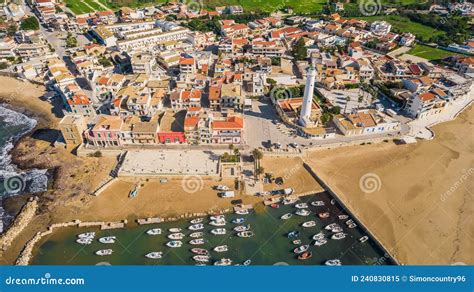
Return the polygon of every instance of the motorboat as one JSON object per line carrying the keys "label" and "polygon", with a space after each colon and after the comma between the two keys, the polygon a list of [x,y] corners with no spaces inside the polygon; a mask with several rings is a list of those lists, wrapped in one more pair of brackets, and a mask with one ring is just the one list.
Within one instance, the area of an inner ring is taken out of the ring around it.
{"label": "motorboat", "polygon": [[314,201],[310,203],[312,204],[310,205],[317,207],[323,206],[325,205],[324,201]]}
{"label": "motorboat", "polygon": [[222,245],[220,246],[216,246],[213,250],[217,252],[224,252],[228,251],[228,246],[226,245]]}
{"label": "motorboat", "polygon": [[226,221],[224,220],[214,220],[212,221],[208,224],[215,226],[224,226],[226,225]]}
{"label": "motorboat", "polygon": [[205,244],[205,240],[202,238],[199,238],[191,240],[188,242],[192,245],[200,245]]}
{"label": "motorboat", "polygon": [[214,228],[216,229],[212,229],[211,232],[210,230],[211,234],[216,235],[225,235],[226,233],[226,229],[222,228]]}
{"label": "motorboat", "polygon": [[170,228],[168,231],[172,233],[177,233],[182,231],[182,229],[180,228]]}
{"label": "motorboat", "polygon": [[312,257],[312,253],[311,251],[308,251],[304,252],[299,255],[298,254],[298,259],[301,260],[306,260]]}
{"label": "motorboat", "polygon": [[76,237],[81,238],[94,238],[95,236],[95,232],[87,232],[85,233],[80,234]]}
{"label": "motorboat", "polygon": [[278,209],[280,206],[278,204],[274,203],[269,206],[274,209]]}
{"label": "motorboat", "polygon": [[322,232],[320,232],[316,234],[311,238],[314,240],[324,239],[325,237],[324,233]]}
{"label": "motorboat", "polygon": [[171,248],[177,248],[182,246],[182,241],[172,240],[174,241],[170,241],[166,243],[167,246]]}
{"label": "motorboat", "polygon": [[282,201],[284,205],[290,205],[295,204],[298,200],[299,199],[295,199],[285,198],[286,199],[282,199],[284,200]]}
{"label": "motorboat", "polygon": [[336,201],[335,199],[331,199],[330,203],[333,205],[335,205]]}
{"label": "motorboat", "polygon": [[230,259],[224,258],[222,259],[221,259],[215,262],[214,263],[215,266],[230,266],[232,264],[232,260]]}
{"label": "motorboat", "polygon": [[210,256],[206,255],[195,255],[197,256],[193,256],[193,259],[198,262],[209,262],[210,260]]}
{"label": "motorboat", "polygon": [[237,236],[244,238],[248,238],[254,236],[254,233],[251,231],[242,231],[244,232],[239,232],[238,231]]}
{"label": "motorboat", "polygon": [[97,240],[101,243],[108,244],[110,244],[115,243],[116,237],[114,236],[108,236],[106,237],[102,237]]}
{"label": "motorboat", "polygon": [[330,217],[330,213],[328,212],[320,212],[322,213],[318,213],[318,217],[322,219],[325,219]]}
{"label": "motorboat", "polygon": [[204,229],[204,224],[200,223],[196,224],[195,224],[188,227],[188,229],[193,231],[200,230]]}
{"label": "motorboat", "polygon": [[161,259],[163,255],[163,252],[151,252],[145,255],[146,258],[155,259]]}
{"label": "motorboat", "polygon": [[347,215],[340,215],[339,214],[338,219],[343,220],[347,219],[350,217]]}
{"label": "motorboat", "polygon": [[104,250],[99,250],[95,252],[96,255],[103,256],[111,255],[113,252],[113,250],[111,249],[102,249]]}
{"label": "motorboat", "polygon": [[359,241],[362,243],[365,242],[370,238],[368,236],[364,236],[360,238],[359,237]]}
{"label": "motorboat", "polygon": [[247,209],[243,209],[235,211],[235,214],[242,215],[247,215],[249,214],[249,210]]}
{"label": "motorboat", "polygon": [[350,229],[357,227],[357,224],[353,223],[352,223],[348,225],[348,228],[352,228]]}
{"label": "motorboat", "polygon": [[242,225],[236,226],[233,230],[237,232],[240,232],[250,230],[250,226],[249,224],[247,225]]}
{"label": "motorboat", "polygon": [[146,234],[147,233],[149,235],[155,236],[156,235],[160,235],[162,232],[161,228],[155,228],[147,230]]}
{"label": "motorboat", "polygon": [[325,227],[326,230],[331,230],[335,228],[336,227],[341,227],[336,223],[332,223],[326,226]]}
{"label": "motorboat", "polygon": [[315,240],[314,245],[317,246],[321,246],[327,243],[327,239],[323,238],[321,239],[319,239]]}
{"label": "motorboat", "polygon": [[225,220],[225,216],[223,215],[212,215],[214,216],[210,216],[210,220]]}
{"label": "motorboat", "polygon": [[237,219],[233,219],[232,222],[234,224],[241,224],[246,220],[243,218],[235,218]]}
{"label": "motorboat", "polygon": [[245,261],[244,261],[242,265],[245,266],[247,266],[251,264],[251,260],[249,259]]}
{"label": "motorboat", "polygon": [[338,266],[342,265],[342,262],[338,259],[330,259],[332,260],[327,260],[325,263],[325,265],[332,266]]}
{"label": "motorboat", "polygon": [[313,219],[312,221],[308,221],[303,223],[302,226],[306,228],[312,227],[316,226],[316,223]]}
{"label": "motorboat", "polygon": [[283,215],[280,217],[280,219],[285,220],[291,219],[290,218],[294,215],[291,213],[287,213]]}
{"label": "motorboat", "polygon": [[346,234],[342,232],[338,232],[340,233],[336,233],[331,236],[332,239],[336,240],[340,240],[345,238],[346,236]]}
{"label": "motorboat", "polygon": [[92,244],[93,239],[91,238],[79,238],[75,241],[78,243],[84,245],[88,245]]}
{"label": "motorboat", "polygon": [[189,222],[192,224],[199,224],[204,222],[204,218],[196,218],[194,219],[193,219]]}
{"label": "motorboat", "polygon": [[302,241],[298,239],[297,240],[293,240],[292,243],[296,245],[301,245]]}
{"label": "motorboat", "polygon": [[310,215],[311,212],[307,209],[299,209],[294,213],[297,215],[302,216],[306,216]]}
{"label": "motorboat", "polygon": [[295,238],[299,237],[300,233],[299,231],[295,230],[296,231],[292,231],[287,234],[287,237],[290,238]]}
{"label": "motorboat", "polygon": [[199,238],[203,236],[205,234],[202,232],[193,232],[195,233],[191,233],[189,236],[192,238]]}
{"label": "motorboat", "polygon": [[181,233],[174,233],[170,234],[167,236],[169,239],[176,240],[180,240],[184,238],[185,236],[185,234]]}
{"label": "motorboat", "polygon": [[193,248],[192,247],[191,252],[198,255],[209,255],[209,251],[205,249],[199,248]]}
{"label": "motorboat", "polygon": [[230,188],[224,185],[219,185],[214,188],[218,191],[229,191],[230,189]]}
{"label": "motorboat", "polygon": [[299,203],[294,206],[299,209],[304,209],[308,208],[308,204],[306,203]]}
{"label": "motorboat", "polygon": [[342,227],[338,226],[335,226],[332,230],[331,228],[331,232],[336,233],[342,232],[343,231]]}
{"label": "motorboat", "polygon": [[298,247],[293,250],[295,254],[300,254],[308,250],[309,246],[310,245],[303,245]]}

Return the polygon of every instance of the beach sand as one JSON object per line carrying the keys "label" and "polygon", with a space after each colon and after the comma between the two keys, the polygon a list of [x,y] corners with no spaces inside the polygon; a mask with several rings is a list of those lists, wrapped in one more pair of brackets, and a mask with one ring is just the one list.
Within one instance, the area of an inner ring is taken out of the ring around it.
{"label": "beach sand", "polygon": [[[422,141],[412,145],[395,145],[393,142],[310,152],[305,159],[313,168],[338,194],[340,198],[363,223],[401,263],[414,265],[455,264],[474,264],[473,243],[474,221],[472,217],[474,210],[473,198],[474,182],[474,109],[472,105],[455,120],[434,127],[435,139],[430,141]],[[366,179],[366,186],[359,186],[365,175]]]}

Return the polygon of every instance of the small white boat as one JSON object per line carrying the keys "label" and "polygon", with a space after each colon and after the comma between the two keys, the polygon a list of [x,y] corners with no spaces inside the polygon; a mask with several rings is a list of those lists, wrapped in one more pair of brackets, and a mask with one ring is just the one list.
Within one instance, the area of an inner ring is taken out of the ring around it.
{"label": "small white boat", "polygon": [[110,255],[114,252],[113,251],[112,249],[102,249],[104,250],[99,250],[95,252],[96,255],[103,256]]}
{"label": "small white boat", "polygon": [[233,219],[232,222],[234,224],[240,224],[244,223],[245,219],[243,218],[235,218],[237,219]]}
{"label": "small white boat", "polygon": [[173,233],[167,236],[169,239],[176,240],[180,240],[184,238],[185,236],[185,234],[181,233]]}
{"label": "small white boat", "polygon": [[299,209],[303,209],[308,208],[308,204],[306,203],[299,203],[294,206]]}
{"label": "small white boat", "polygon": [[216,190],[221,191],[229,191],[230,189],[230,188],[224,185],[218,185],[214,188],[216,188]]}
{"label": "small white boat", "polygon": [[312,220],[313,221],[308,221],[303,223],[302,226],[306,228],[312,227],[316,226],[316,221]]}
{"label": "small white boat", "polygon": [[203,236],[205,234],[202,232],[194,232],[189,235],[191,238],[199,238]]}
{"label": "small white boat", "polygon": [[198,255],[209,255],[209,251],[205,249],[201,248],[193,248],[192,247],[191,252]]}
{"label": "small white boat", "polygon": [[348,225],[353,224],[354,223],[353,219],[350,219],[346,221],[345,224]]}
{"label": "small white boat", "polygon": [[350,217],[347,215],[338,215],[338,219],[343,220],[347,219]]}
{"label": "small white boat", "polygon": [[94,238],[95,236],[95,232],[86,232],[88,233],[83,233],[78,235],[77,237],[80,238]]}
{"label": "small white boat", "polygon": [[325,265],[332,266],[341,266],[342,264],[340,260],[338,259],[330,259],[332,260],[327,260],[325,263]]}
{"label": "small white boat", "polygon": [[194,239],[189,242],[192,245],[200,245],[205,244],[205,240],[202,238],[196,238],[198,239]]}
{"label": "small white boat", "polygon": [[283,215],[280,217],[280,219],[285,220],[289,219],[294,215],[291,213],[287,213]]}
{"label": "small white boat", "polygon": [[224,226],[226,225],[226,221],[224,220],[215,220],[213,221],[212,221],[208,224],[215,226]]}
{"label": "small white boat", "polygon": [[163,255],[163,252],[151,252],[145,255],[146,258],[155,259],[161,259]]}
{"label": "small white boat", "polygon": [[182,231],[182,229],[180,228],[171,228],[170,227],[169,232],[173,233],[177,233]]}
{"label": "small white boat", "polygon": [[332,230],[331,228],[331,232],[336,233],[342,232],[343,231],[342,227],[338,226],[335,226]]}
{"label": "small white boat", "polygon": [[325,227],[326,230],[331,230],[335,228],[336,227],[340,227],[340,225],[336,223],[331,223],[333,224],[330,224],[326,226]]}
{"label": "small white boat", "polygon": [[171,248],[177,248],[182,246],[182,242],[180,241],[172,240],[174,241],[170,241],[166,243],[167,246]]}
{"label": "small white boat", "polygon": [[79,238],[75,241],[78,243],[84,245],[88,245],[92,244],[93,239],[91,238]]}
{"label": "small white boat", "polygon": [[251,264],[251,260],[249,259],[247,260],[244,262],[243,261],[243,266],[247,266]]}
{"label": "small white boat", "polygon": [[350,229],[357,227],[357,224],[353,223],[352,223],[348,225],[348,228],[352,228]]}
{"label": "small white boat", "polygon": [[236,234],[240,237],[244,238],[248,238],[254,236],[254,233],[251,231],[242,231],[244,232],[239,232]]}
{"label": "small white boat", "polygon": [[335,205],[336,202],[335,199],[331,199],[330,203],[333,205]]}
{"label": "small white boat", "polygon": [[341,232],[334,234],[330,237],[335,240],[340,240],[345,238],[346,236],[346,234],[342,232]]}
{"label": "small white boat", "polygon": [[226,245],[222,245],[220,246],[216,246],[213,250],[217,252],[224,252],[228,251],[228,246]]}
{"label": "small white boat", "polygon": [[298,239],[297,240],[293,240],[292,243],[296,245],[301,245],[302,241]]}
{"label": "small white boat", "polygon": [[209,262],[210,260],[210,256],[206,255],[197,255],[193,256],[193,259],[198,262]]}
{"label": "small white boat", "polygon": [[214,220],[225,220],[225,216],[223,215],[214,215],[209,217],[211,218],[209,219]]}
{"label": "small white boat", "polygon": [[204,229],[204,224],[200,223],[196,224],[195,224],[188,227],[188,229],[193,231],[200,230]]}
{"label": "small white boat", "polygon": [[214,228],[216,229],[212,229],[210,232],[211,234],[216,235],[225,235],[226,233],[226,229],[222,228]]}
{"label": "small white boat", "polygon": [[364,236],[360,238],[359,237],[359,241],[362,243],[365,242],[370,238],[368,236]]}
{"label": "small white boat", "polygon": [[233,230],[237,232],[240,232],[250,230],[250,224],[246,225],[240,225],[234,228]]}
{"label": "small white boat", "polygon": [[247,215],[249,214],[249,210],[247,209],[243,209],[235,211],[235,214],[242,215]]}
{"label": "small white boat", "polygon": [[224,258],[219,260],[214,263],[215,266],[230,266],[232,264],[232,260],[230,259]]}
{"label": "small white boat", "polygon": [[297,215],[302,216],[306,216],[310,215],[311,212],[307,209],[299,209],[294,213]]}
{"label": "small white boat", "polygon": [[309,249],[309,245],[303,245],[301,246],[300,246],[294,249],[294,253],[296,254],[300,254],[308,250]]}
{"label": "small white boat", "polygon": [[146,234],[147,233],[149,235],[155,236],[156,235],[160,235],[162,232],[161,228],[155,228],[147,230]]}
{"label": "small white boat", "polygon": [[297,199],[292,199],[286,198],[281,202],[285,205],[289,205],[294,204],[299,200]]}
{"label": "small white boat", "polygon": [[203,223],[204,219],[205,218],[196,218],[190,221],[191,224],[196,224]]}
{"label": "small white boat", "polygon": [[324,201],[315,201],[311,202],[311,205],[314,206],[318,207],[323,206],[325,205]]}
{"label": "small white boat", "polygon": [[110,244],[115,243],[116,237],[114,236],[108,236],[106,237],[102,237],[97,240],[101,243],[108,244]]}
{"label": "small white boat", "polygon": [[321,246],[327,243],[328,242],[327,239],[323,238],[321,239],[319,239],[315,240],[314,245],[317,246]]}
{"label": "small white boat", "polygon": [[317,240],[324,239],[325,237],[324,233],[322,232],[320,232],[316,234],[312,237],[313,240]]}

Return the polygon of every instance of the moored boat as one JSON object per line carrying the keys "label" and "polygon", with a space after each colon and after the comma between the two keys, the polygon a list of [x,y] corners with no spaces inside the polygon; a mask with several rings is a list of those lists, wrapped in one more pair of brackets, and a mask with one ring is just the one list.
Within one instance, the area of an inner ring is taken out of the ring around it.
{"label": "moored boat", "polygon": [[146,258],[155,259],[161,259],[163,255],[163,252],[158,252],[154,251],[156,252],[151,252],[146,254],[145,256]]}
{"label": "moored boat", "polygon": [[343,231],[342,227],[338,226],[336,226],[330,230],[332,231],[330,232],[337,233],[341,232]]}
{"label": "moored boat", "polygon": [[342,232],[338,232],[340,233],[336,233],[331,236],[332,239],[336,240],[340,240],[345,238],[346,236],[346,234]]}
{"label": "moored boat", "polygon": [[326,204],[322,201],[314,201],[310,203],[312,204],[310,205],[318,207],[323,206]]}
{"label": "moored boat", "polygon": [[302,216],[306,216],[310,215],[311,212],[307,209],[299,209],[294,213],[297,215]]}
{"label": "moored boat", "polygon": [[87,232],[85,233],[83,233],[76,236],[79,238],[94,238],[95,236],[95,232]]}
{"label": "moored boat", "polygon": [[161,228],[155,228],[147,230],[147,232],[145,232],[149,235],[153,235],[152,236],[156,235],[160,235],[162,232]]}
{"label": "moored boat", "polygon": [[296,245],[301,245],[302,241],[298,239],[297,240],[293,240],[292,243]]}
{"label": "moored boat", "polygon": [[368,236],[364,236],[360,238],[359,237],[359,241],[362,243],[365,242],[370,238]]}
{"label": "moored boat", "polygon": [[278,204],[274,203],[270,205],[271,208],[278,209],[280,206]]}
{"label": "moored boat", "polygon": [[167,246],[171,248],[177,248],[182,246],[182,242],[181,241],[173,240],[174,241],[170,241],[166,243]]}
{"label": "moored boat", "polygon": [[288,238],[295,238],[299,237],[300,233],[299,231],[295,230],[294,231],[290,231],[287,235]]}
{"label": "moored boat", "polygon": [[205,218],[197,218],[193,219],[189,222],[192,224],[196,224],[203,223],[204,219]]}
{"label": "moored boat", "polygon": [[285,220],[291,219],[290,218],[294,215],[291,213],[287,213],[283,215],[280,217],[280,219]]}
{"label": "moored boat", "polygon": [[342,262],[338,259],[329,259],[331,260],[327,260],[325,263],[325,265],[332,266],[338,266],[342,265]]}
{"label": "moored boat", "polygon": [[338,219],[343,220],[347,219],[350,217],[347,215],[338,215]]}
{"label": "moored boat", "polygon": [[194,232],[189,235],[191,238],[199,238],[203,236],[205,234],[202,232]]}
{"label": "moored boat", "polygon": [[217,252],[224,252],[228,251],[228,246],[226,245],[222,245],[220,246],[216,246],[213,250]]}
{"label": "moored boat", "polygon": [[205,244],[205,240],[202,238],[199,238],[191,240],[188,242],[192,245],[200,245]]}
{"label": "moored boat", "polygon": [[319,239],[315,240],[314,245],[317,246],[321,246],[327,243],[327,239],[323,238],[321,239]]}
{"label": "moored boat", "polygon": [[225,216],[223,215],[212,215],[211,217],[210,215],[210,220],[225,220]]}
{"label": "moored boat", "polygon": [[242,225],[236,226],[233,230],[237,232],[240,232],[250,230],[250,224],[246,225]]}
{"label": "moored boat", "polygon": [[95,252],[96,255],[103,256],[111,255],[113,252],[113,250],[111,249],[102,249],[104,250],[99,250]]}
{"label": "moored boat", "polygon": [[311,238],[314,240],[324,239],[325,237],[324,233],[322,232],[320,232],[316,234]]}
{"label": "moored boat", "polygon": [[322,213],[318,213],[318,217],[322,219],[325,219],[330,217],[330,213],[328,212],[320,212]]}
{"label": "moored boat", "polygon": [[237,219],[233,219],[232,222],[234,224],[241,224],[246,220],[243,218],[235,218]]}
{"label": "moored boat", "polygon": [[308,208],[308,204],[306,203],[299,203],[294,206],[299,209],[304,209]]}
{"label": "moored boat", "polygon": [[251,231],[245,231],[237,233],[237,236],[244,238],[248,238],[253,236],[255,234]]}
{"label": "moored boat", "polygon": [[249,210],[247,209],[243,209],[235,211],[235,214],[242,215],[247,215],[249,214]]}
{"label": "moored boat", "polygon": [[88,245],[92,244],[93,239],[91,238],[79,238],[75,241],[78,243],[84,245]]}
{"label": "moored boat", "polygon": [[350,229],[357,227],[357,224],[356,223],[352,223],[348,225],[348,228],[352,228]]}
{"label": "moored boat", "polygon": [[193,259],[198,262],[208,262],[210,261],[210,257],[207,255],[197,255],[192,257],[194,258]]}
{"label": "moored boat", "polygon": [[232,260],[230,259],[224,258],[222,259],[221,259],[215,262],[214,263],[215,266],[230,266],[232,264]]}
{"label": "moored boat", "polygon": [[298,200],[299,199],[294,199],[286,198],[282,201],[284,205],[288,205],[295,204]]}
{"label": "moored boat", "polygon": [[308,221],[303,223],[302,226],[306,228],[312,227],[316,226],[316,223],[313,219],[312,221]]}
{"label": "moored boat", "polygon": [[296,254],[300,254],[308,250],[309,249],[309,245],[303,245],[301,246],[300,246],[294,249],[293,252]]}
{"label": "moored boat", "polygon": [[182,231],[182,229],[180,228],[171,228],[167,231],[174,233],[177,233]]}
{"label": "moored boat", "polygon": [[167,236],[169,239],[176,240],[180,240],[184,238],[185,236],[185,234],[181,233],[174,233],[170,234]]}
{"label": "moored boat", "polygon": [[195,224],[188,227],[188,229],[193,231],[200,230],[204,229],[204,224],[200,223],[196,224]]}
{"label": "moored boat", "polygon": [[339,224],[335,223],[332,223],[326,226],[325,227],[326,230],[331,230],[335,228],[336,227],[340,227]]}
{"label": "moored boat", "polygon": [[224,220],[214,220],[208,223],[211,225],[216,226],[224,226],[226,225],[226,221]]}
{"label": "moored boat", "polygon": [[116,237],[114,236],[108,236],[106,237],[102,237],[97,240],[101,243],[108,244],[110,244],[115,243]]}
{"label": "moored boat", "polygon": [[251,260],[249,259],[243,262],[243,266],[247,266],[251,264]]}
{"label": "moored boat", "polygon": [[216,235],[225,235],[226,233],[226,229],[222,228],[214,228],[216,229],[212,229],[210,232],[211,234]]}
{"label": "moored boat", "polygon": [[306,251],[304,252],[299,255],[298,254],[298,259],[301,260],[306,260],[312,257],[312,252],[310,251]]}
{"label": "moored boat", "polygon": [[191,252],[198,255],[209,255],[209,251],[205,249],[201,248],[193,248],[192,247]]}

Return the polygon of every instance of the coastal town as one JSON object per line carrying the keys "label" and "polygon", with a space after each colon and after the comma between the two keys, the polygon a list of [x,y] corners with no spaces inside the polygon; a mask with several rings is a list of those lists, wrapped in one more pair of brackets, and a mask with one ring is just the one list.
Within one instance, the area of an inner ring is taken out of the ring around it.
{"label": "coastal town", "polygon": [[[363,252],[382,255],[386,265],[404,262],[395,252],[378,232],[371,232],[366,217],[358,221],[352,201],[329,183],[327,175],[319,175],[320,163],[333,153],[337,156],[347,147],[394,144],[398,147],[412,146],[436,139],[432,126],[454,120],[471,105],[474,95],[474,38],[442,46],[419,39],[414,33],[401,31],[388,21],[378,19],[371,21],[346,16],[344,1],[329,1],[329,12],[317,17],[296,13],[286,6],[272,13],[251,12],[238,5],[206,7],[200,2],[180,1],[110,9],[108,1],[86,0],[85,7],[60,0],[32,0],[28,1],[4,1],[0,28],[0,75],[45,88],[38,100],[48,106],[58,121],[55,134],[44,135],[49,147],[63,151],[76,159],[95,160],[94,165],[100,172],[81,203],[88,204],[84,210],[69,214],[61,223],[51,219],[48,231],[37,229],[33,239],[29,238],[16,263],[28,264],[36,243],[49,236],[54,228],[99,226],[103,230],[123,228],[131,218],[141,225],[175,222],[179,219],[191,219],[192,231],[204,229],[202,216],[211,215],[210,225],[225,227],[224,213],[234,212],[241,217],[257,207],[279,209],[282,221],[294,216],[286,205],[296,204],[296,216],[306,217],[313,212],[320,221],[329,217],[347,224],[325,224],[334,235],[314,234],[315,246],[325,245],[329,239],[344,239],[343,229],[362,228],[348,233],[359,244],[369,240],[376,242],[377,249]],[[443,16],[452,14],[473,17],[474,5],[468,2],[445,5],[432,4],[426,12]],[[364,195],[376,192],[381,186],[380,178],[369,170],[367,174],[355,180]],[[309,247],[301,244],[300,231],[289,230],[298,260],[303,261],[312,257]],[[420,46],[446,53],[446,57],[436,60],[410,54]],[[202,195],[202,203],[190,202],[192,212],[178,206],[181,194],[196,195]],[[166,244],[169,248],[180,247],[184,234],[175,227]],[[78,242],[87,246],[93,242],[95,232],[81,233]],[[239,225],[238,237],[253,237],[250,225]],[[197,262],[208,262],[209,254],[195,247]],[[341,265],[339,258],[326,258],[316,264]],[[5,101],[13,103],[22,90],[21,84]],[[13,243],[12,234],[0,245],[4,251]],[[378,260],[356,260],[352,264],[377,264]],[[147,252],[147,258],[162,258],[163,252]],[[226,228],[214,228],[210,232],[214,235],[226,234]],[[316,221],[303,221],[299,224],[306,228],[316,226]],[[156,228],[147,230],[148,235],[160,235],[163,229]],[[102,216],[101,210],[108,206],[116,212]],[[230,259],[221,258],[216,265],[230,265]],[[167,198],[161,202],[153,196],[159,191]],[[112,249],[101,249],[97,255],[111,255]],[[26,215],[18,218],[33,218],[35,211],[27,210]],[[114,243],[116,237],[110,236],[98,239]],[[321,193],[324,200],[306,199]],[[331,212],[317,209],[325,205],[332,206]],[[39,208],[36,197],[27,203]],[[156,210],[175,215],[167,219]],[[388,15],[396,12],[388,8],[381,13]],[[232,218],[232,222],[243,223],[243,218]],[[226,252],[227,245],[215,248]],[[88,184],[86,180],[73,184]],[[466,170],[471,175],[472,165]]]}

